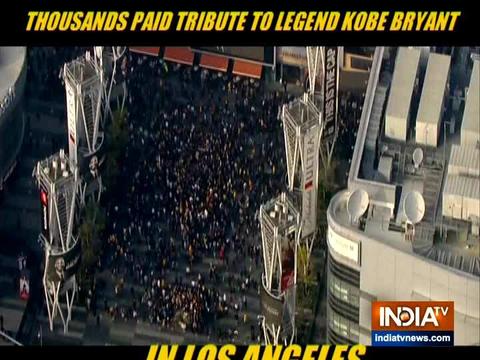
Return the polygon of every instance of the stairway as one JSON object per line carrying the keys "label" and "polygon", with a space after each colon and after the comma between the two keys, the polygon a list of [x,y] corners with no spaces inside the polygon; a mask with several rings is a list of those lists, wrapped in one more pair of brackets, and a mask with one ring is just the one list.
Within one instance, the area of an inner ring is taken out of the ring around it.
{"label": "stairway", "polygon": [[435,220],[439,196],[442,192],[443,169],[430,168],[426,171],[426,175],[423,195],[425,200],[425,215],[423,221],[428,223],[433,224]]}

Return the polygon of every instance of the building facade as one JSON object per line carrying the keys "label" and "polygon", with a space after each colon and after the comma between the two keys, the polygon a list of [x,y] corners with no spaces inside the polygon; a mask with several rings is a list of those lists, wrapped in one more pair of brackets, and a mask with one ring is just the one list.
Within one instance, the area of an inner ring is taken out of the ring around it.
{"label": "building facade", "polygon": [[[379,76],[387,71],[382,65],[383,59],[388,58],[388,48],[378,47],[375,52],[348,180],[348,188],[336,194],[332,199],[327,210],[328,232],[327,236],[328,254],[327,293],[327,342],[349,344],[354,343],[371,344],[372,303],[376,301],[454,301],[454,345],[480,345],[480,274],[479,237],[472,229],[471,219],[458,221],[442,214],[443,191],[448,175],[448,163],[435,160],[441,159],[442,149],[414,167],[411,156],[416,147],[415,142],[402,145],[388,139],[388,134],[380,135],[372,147],[368,139],[374,134],[378,134],[378,127],[388,126],[380,115],[387,105],[385,91],[390,86],[381,80],[389,76]],[[420,193],[424,201],[424,210],[419,219],[409,223],[405,199],[410,192]],[[351,194],[360,189],[366,194],[368,205],[356,221],[352,221],[352,209],[349,205]],[[393,164],[391,178],[380,178],[376,175],[379,170],[378,160],[383,156],[391,156]],[[456,140],[457,136],[447,140],[447,149],[454,147],[450,142]]]}
{"label": "building facade", "polygon": [[23,100],[23,96],[26,78],[26,47],[0,47],[0,191],[2,190],[7,180],[11,175],[15,167],[18,154],[22,145],[25,127],[22,108],[21,104]]}

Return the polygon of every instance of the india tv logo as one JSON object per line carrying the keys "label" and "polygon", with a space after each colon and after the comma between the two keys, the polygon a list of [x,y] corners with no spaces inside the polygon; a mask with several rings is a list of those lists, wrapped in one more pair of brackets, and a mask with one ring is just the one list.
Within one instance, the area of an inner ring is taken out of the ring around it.
{"label": "india tv logo", "polygon": [[453,346],[454,342],[454,303],[450,301],[440,301],[436,302],[430,301],[419,302],[411,301],[381,301],[372,303],[372,345],[377,346]]}

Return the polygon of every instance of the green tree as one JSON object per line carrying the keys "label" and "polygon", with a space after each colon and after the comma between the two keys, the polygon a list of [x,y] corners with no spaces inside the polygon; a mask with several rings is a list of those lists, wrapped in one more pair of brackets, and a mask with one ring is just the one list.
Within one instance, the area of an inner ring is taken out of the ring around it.
{"label": "green tree", "polygon": [[96,263],[98,262],[102,247],[101,237],[105,228],[106,222],[106,217],[104,209],[97,203],[91,199],[87,203],[83,211],[82,222],[80,226],[79,233],[82,249],[82,273],[84,274],[84,278],[88,277],[88,274],[92,274]]}
{"label": "green tree", "polygon": [[115,186],[119,173],[119,164],[128,140],[127,117],[127,112],[125,108],[123,111],[117,110],[113,112],[112,120],[108,128],[107,139],[107,144],[105,172],[105,178],[107,189]]}

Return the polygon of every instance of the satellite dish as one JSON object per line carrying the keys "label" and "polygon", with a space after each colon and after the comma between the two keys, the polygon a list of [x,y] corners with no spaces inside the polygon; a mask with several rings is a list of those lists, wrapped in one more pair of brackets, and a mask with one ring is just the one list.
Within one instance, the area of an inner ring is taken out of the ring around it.
{"label": "satellite dish", "polygon": [[348,199],[347,204],[347,211],[352,222],[356,222],[366,211],[368,207],[369,203],[369,196],[367,192],[363,189],[357,189],[351,193]]}
{"label": "satellite dish", "polygon": [[413,161],[415,169],[418,169],[421,164],[423,160],[423,150],[419,147],[418,147],[414,150],[413,155]]}
{"label": "satellite dish", "polygon": [[408,221],[413,224],[416,224],[422,220],[424,216],[425,212],[425,202],[423,196],[417,191],[412,191],[406,195],[404,202],[404,211]]}

